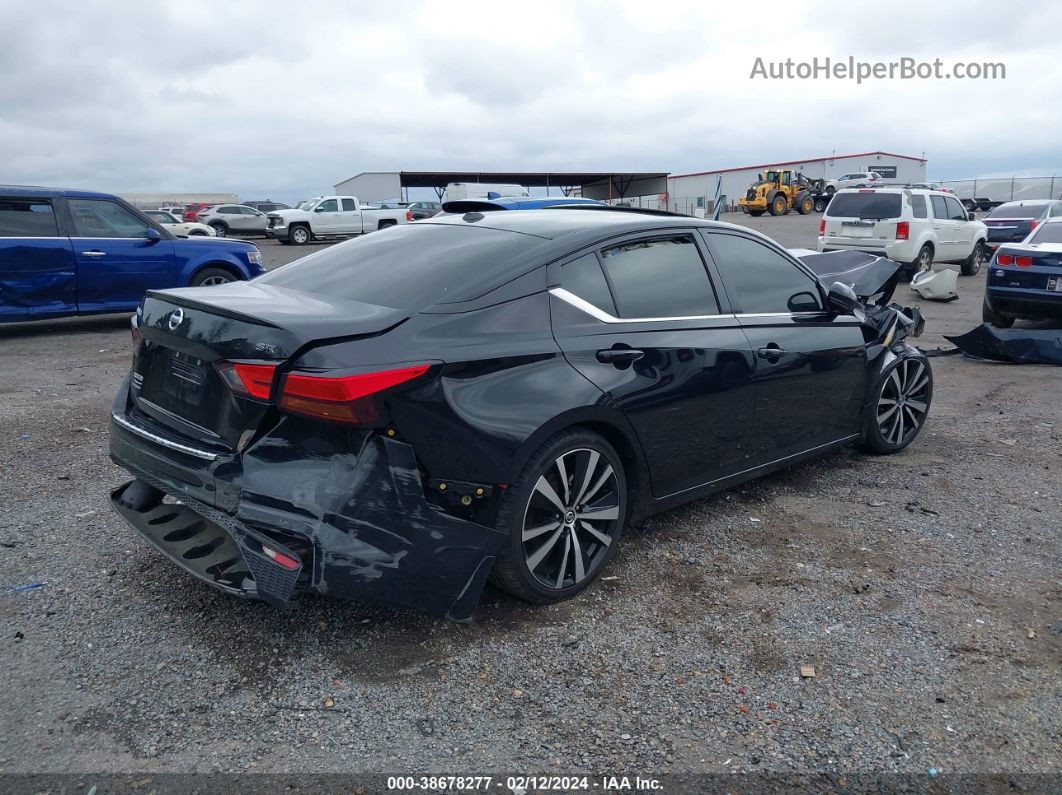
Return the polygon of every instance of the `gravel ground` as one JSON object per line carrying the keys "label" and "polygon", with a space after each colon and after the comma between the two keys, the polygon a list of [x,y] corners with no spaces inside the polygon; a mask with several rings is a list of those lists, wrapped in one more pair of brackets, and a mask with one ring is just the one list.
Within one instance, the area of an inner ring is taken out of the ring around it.
{"label": "gravel ground", "polygon": [[[936,392],[930,423],[915,445],[896,457],[872,458],[847,450],[661,515],[633,529],[603,582],[566,604],[537,608],[489,590],[473,624],[461,626],[378,607],[306,597],[286,612],[213,593],[150,550],[107,508],[105,493],[128,477],[107,460],[106,411],[130,356],[126,318],[99,318],[0,328],[0,568],[3,590],[38,582],[41,589],[0,594],[4,682],[0,727],[0,772],[166,771],[377,772],[830,772],[1060,772],[1062,607],[1059,369],[977,363],[957,357],[935,358]],[[939,335],[977,325],[984,276],[961,279],[959,302],[927,305],[926,349],[946,345]],[[793,246],[813,242],[818,216],[742,220]],[[306,251],[262,242],[271,267]]]}

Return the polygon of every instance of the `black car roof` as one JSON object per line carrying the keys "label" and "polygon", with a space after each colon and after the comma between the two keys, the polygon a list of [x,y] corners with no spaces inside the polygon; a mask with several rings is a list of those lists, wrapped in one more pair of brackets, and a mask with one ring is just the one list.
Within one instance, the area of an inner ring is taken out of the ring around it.
{"label": "black car roof", "polygon": [[516,232],[551,239],[578,232],[612,230],[616,232],[646,230],[657,228],[673,228],[677,226],[714,226],[713,222],[681,215],[657,215],[628,210],[555,208],[541,209],[466,213],[462,215],[446,215],[420,220],[418,224],[474,225],[479,227]]}

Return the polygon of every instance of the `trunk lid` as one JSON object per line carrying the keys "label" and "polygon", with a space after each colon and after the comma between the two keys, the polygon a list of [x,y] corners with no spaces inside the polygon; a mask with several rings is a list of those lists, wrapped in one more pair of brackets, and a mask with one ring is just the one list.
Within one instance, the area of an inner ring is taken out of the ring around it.
{"label": "trunk lid", "polygon": [[134,359],[133,396],[138,409],[181,434],[208,443],[238,449],[241,438],[254,431],[270,409],[270,402],[234,394],[214,365],[222,361],[283,364],[314,343],[376,335],[406,320],[408,311],[268,285],[245,282],[236,282],[220,286],[149,291],[137,324],[144,339]]}
{"label": "trunk lid", "polygon": [[1014,242],[1023,240],[1031,231],[1035,218],[1001,218],[997,219],[987,218],[982,220],[988,231],[987,241],[992,242]]}

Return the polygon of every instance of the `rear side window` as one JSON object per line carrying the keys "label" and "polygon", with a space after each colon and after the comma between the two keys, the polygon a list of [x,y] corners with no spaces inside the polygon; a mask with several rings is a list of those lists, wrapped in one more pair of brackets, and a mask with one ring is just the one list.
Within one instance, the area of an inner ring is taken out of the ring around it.
{"label": "rear side window", "polygon": [[123,207],[109,200],[71,199],[68,203],[78,237],[94,238],[141,238],[145,236],[148,228],[146,222]]}
{"label": "rear side window", "polygon": [[8,199],[0,198],[0,237],[57,237],[58,233],[54,212],[50,203],[40,200]]}
{"label": "rear side window", "polygon": [[375,233],[333,246],[257,277],[256,283],[266,283],[281,287],[413,311],[444,301],[469,300],[482,293],[475,288],[514,258],[543,243],[542,239],[534,236],[485,228],[419,223],[398,225],[384,233]]}
{"label": "rear side window", "polygon": [[821,310],[821,300],[816,282],[780,253],[761,243],[741,236],[725,234],[710,234],[709,241],[714,259],[725,280],[728,295],[737,306],[736,310],[743,314],[771,314],[814,311]]}
{"label": "rear side window", "polygon": [[897,193],[884,193],[877,191],[868,192],[836,193],[827,207],[826,214],[831,217],[852,217],[864,219],[886,219],[897,218],[901,216],[901,195]]}
{"label": "rear side window", "polygon": [[342,207],[343,211],[353,211],[357,209],[354,199],[343,198],[342,201]]}
{"label": "rear side window", "polygon": [[561,269],[561,283],[563,288],[615,317],[617,311],[609,287],[596,254],[591,253],[565,264]]}
{"label": "rear side window", "polygon": [[911,197],[911,202],[914,218],[924,219],[928,217],[928,212],[924,194],[913,194]]}
{"label": "rear side window", "polygon": [[1035,243],[1062,243],[1062,223],[1056,222],[1040,225],[1030,242]]}
{"label": "rear side window", "polygon": [[718,305],[703,262],[691,237],[675,237],[626,243],[602,251],[602,261],[613,290],[619,316],[625,318],[653,318],[698,316],[718,314]]}
{"label": "rear side window", "polygon": [[947,219],[949,218],[947,205],[943,197],[934,195],[930,197],[933,210],[933,215],[935,219]]}

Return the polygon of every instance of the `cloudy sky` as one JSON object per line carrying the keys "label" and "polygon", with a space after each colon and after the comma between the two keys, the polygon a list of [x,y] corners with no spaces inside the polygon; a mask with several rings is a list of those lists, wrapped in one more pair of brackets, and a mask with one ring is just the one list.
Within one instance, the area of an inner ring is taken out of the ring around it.
{"label": "cloudy sky", "polygon": [[[402,169],[691,171],[878,149],[928,157],[930,179],[1005,173],[1062,173],[1062,78],[1058,43],[1062,5],[1056,2],[812,3],[737,3],[600,0],[525,3],[395,0],[380,3],[235,0],[94,3],[0,0],[0,182],[87,187],[112,191],[225,191],[249,198],[292,200],[328,191],[335,182],[361,171]],[[919,80],[869,81],[749,79],[756,58],[808,60],[815,56],[872,61],[900,59],[1005,63],[1006,80]]]}

